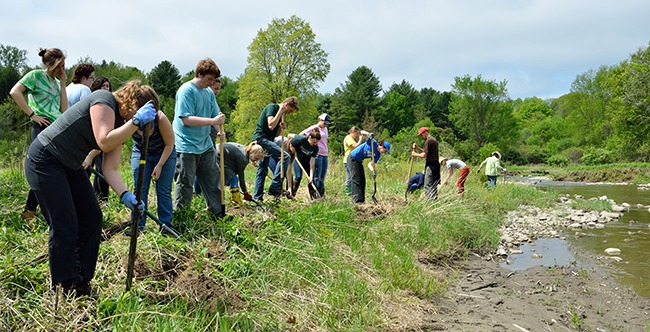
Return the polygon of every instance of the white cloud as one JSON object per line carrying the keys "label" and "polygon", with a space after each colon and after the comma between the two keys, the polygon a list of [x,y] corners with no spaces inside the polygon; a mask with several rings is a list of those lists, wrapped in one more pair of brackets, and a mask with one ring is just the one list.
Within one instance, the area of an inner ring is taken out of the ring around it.
{"label": "white cloud", "polygon": [[248,54],[247,47],[260,29],[264,29],[273,18],[287,18],[294,14],[310,23],[318,41],[329,55],[331,72],[319,90],[332,93],[356,67],[364,65],[372,69],[386,90],[393,82],[407,81],[417,88],[429,87],[448,92],[455,76],[478,75],[498,81],[507,80],[511,97],[556,97],[569,91],[572,80],[581,72],[604,65],[613,65],[627,58],[629,54],[648,45],[650,1],[632,0],[622,2],[578,0],[429,1],[421,0],[399,2],[382,0],[310,2],[292,0],[221,2],[198,0],[126,1],[28,1],[8,0],[0,14],[1,43],[28,50],[29,62],[34,66],[41,61],[36,54],[39,47],[59,47],[67,52],[69,65],[88,55],[96,61],[111,60],[148,71],[164,59],[175,64],[183,74],[193,69],[199,59],[210,56],[218,63],[225,75],[236,78],[244,71]]}

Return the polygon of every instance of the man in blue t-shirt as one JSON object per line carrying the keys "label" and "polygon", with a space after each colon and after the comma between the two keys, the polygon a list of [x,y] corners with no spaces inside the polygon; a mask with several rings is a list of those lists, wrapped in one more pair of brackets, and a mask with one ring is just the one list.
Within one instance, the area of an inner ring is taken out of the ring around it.
{"label": "man in blue t-shirt", "polygon": [[267,177],[269,160],[272,159],[277,163],[274,172],[274,176],[269,188],[269,195],[279,197],[282,192],[282,181],[281,166],[286,173],[289,166],[289,155],[285,150],[283,163],[280,163],[281,157],[281,146],[277,145],[274,140],[281,128],[286,128],[286,124],[282,120],[284,114],[289,114],[298,111],[299,107],[297,97],[293,96],[287,98],[280,104],[273,103],[266,106],[263,110],[258,120],[252,139],[264,148],[267,155],[268,156],[258,162],[258,167],[255,181],[254,200],[263,200],[265,178]]}
{"label": "man in blue t-shirt", "polygon": [[211,127],[218,127],[224,124],[225,116],[221,114],[214,94],[209,88],[213,81],[220,76],[220,70],[212,59],[207,58],[200,61],[197,65],[194,78],[182,85],[177,92],[173,125],[177,155],[177,162],[174,176],[175,180],[174,210],[190,206],[193,195],[193,183],[196,178],[203,194],[209,211],[217,218],[225,216],[221,208],[220,171],[213,142],[210,137]]}

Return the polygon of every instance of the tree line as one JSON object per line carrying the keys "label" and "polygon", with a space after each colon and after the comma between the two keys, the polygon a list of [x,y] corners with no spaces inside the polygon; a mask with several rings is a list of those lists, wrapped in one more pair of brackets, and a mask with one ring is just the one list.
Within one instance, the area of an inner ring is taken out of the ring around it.
{"label": "tree line", "polygon": [[[222,88],[217,97],[218,104],[227,117],[226,132],[231,139],[245,144],[249,141],[259,114],[266,104],[280,101],[290,95],[298,95],[301,105],[300,112],[287,116],[288,132],[298,132],[316,122],[319,113],[328,113],[332,118],[329,143],[332,154],[342,154],[342,140],[352,126],[358,126],[392,142],[391,155],[396,158],[409,158],[411,144],[416,138],[417,128],[426,125],[441,144],[441,154],[476,164],[495,150],[500,150],[506,162],[518,164],[548,164],[559,166],[575,163],[592,165],[619,162],[650,162],[650,63],[650,47],[641,48],[616,65],[599,67],[577,75],[568,93],[557,98],[543,99],[534,96],[514,100],[509,97],[506,81],[468,75],[454,78],[450,91],[440,91],[430,88],[415,89],[406,79],[383,88],[378,77],[369,67],[362,65],[353,70],[334,92],[321,93],[316,90],[330,72],[328,53],[322,48],[308,22],[295,16],[284,19],[274,18],[265,29],[261,29],[248,47],[249,53],[245,72],[236,78],[222,77]],[[6,163],[22,155],[27,147],[29,123],[8,95],[10,89],[30,68],[27,64],[27,50],[0,44],[0,112],[4,120],[0,125],[0,161]],[[194,76],[194,71],[182,75],[170,61],[164,59],[149,72],[111,61],[83,58],[67,69],[69,78],[78,63],[93,63],[96,68],[95,76],[108,76],[115,89],[131,79],[139,79],[153,87],[161,97],[163,111],[172,119],[176,89]]]}

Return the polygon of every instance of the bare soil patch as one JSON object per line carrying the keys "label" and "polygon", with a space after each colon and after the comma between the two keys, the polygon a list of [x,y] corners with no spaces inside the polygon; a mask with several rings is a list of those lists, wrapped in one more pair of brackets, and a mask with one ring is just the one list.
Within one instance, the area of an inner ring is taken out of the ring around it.
{"label": "bare soil patch", "polygon": [[460,263],[457,269],[457,279],[450,287],[445,297],[432,301],[436,308],[435,312],[410,328],[415,331],[432,331],[437,330],[456,331],[646,331],[650,326],[650,300],[644,298],[627,288],[618,284],[610,277],[604,268],[593,268],[589,271],[573,266],[561,266],[550,268],[539,266],[523,271],[511,271],[502,268],[495,262],[476,257]]}

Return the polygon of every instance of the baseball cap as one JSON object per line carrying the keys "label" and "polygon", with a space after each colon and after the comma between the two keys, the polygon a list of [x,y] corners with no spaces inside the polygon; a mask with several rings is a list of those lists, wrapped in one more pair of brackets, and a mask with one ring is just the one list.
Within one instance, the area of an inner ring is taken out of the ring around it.
{"label": "baseball cap", "polygon": [[385,140],[383,143],[383,144],[387,151],[387,154],[390,154],[391,146],[389,142]]}
{"label": "baseball cap", "polygon": [[319,116],[319,120],[323,120],[326,125],[330,125],[331,123],[331,119],[329,115],[325,113],[324,113]]}
{"label": "baseball cap", "polygon": [[421,127],[420,129],[419,127],[418,136],[424,133],[424,132],[428,132],[430,130],[426,127]]}

